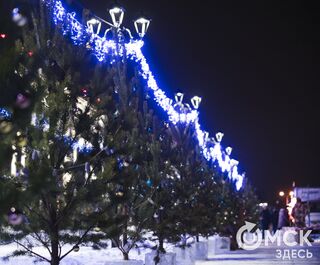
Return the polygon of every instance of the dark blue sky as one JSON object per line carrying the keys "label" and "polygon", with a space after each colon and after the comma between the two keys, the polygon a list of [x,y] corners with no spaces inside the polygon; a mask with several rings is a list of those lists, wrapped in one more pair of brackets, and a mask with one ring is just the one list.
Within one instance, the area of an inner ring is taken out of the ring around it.
{"label": "dark blue sky", "polygon": [[[256,187],[262,199],[274,199],[280,189],[289,189],[293,180],[298,185],[320,186],[318,167],[320,163],[319,148],[320,126],[319,81],[319,9],[308,1],[209,1],[168,1],[125,0],[120,1],[127,10],[125,25],[133,28],[131,22],[135,15],[143,11],[153,19],[146,41],[145,52],[161,87],[169,93],[173,93],[177,90],[182,90],[189,96],[198,95],[204,98],[200,109],[203,127],[213,133],[222,130],[225,134],[224,144],[234,146],[234,154],[239,160],[248,177]],[[81,0],[83,4],[99,15],[108,18],[108,1]]]}

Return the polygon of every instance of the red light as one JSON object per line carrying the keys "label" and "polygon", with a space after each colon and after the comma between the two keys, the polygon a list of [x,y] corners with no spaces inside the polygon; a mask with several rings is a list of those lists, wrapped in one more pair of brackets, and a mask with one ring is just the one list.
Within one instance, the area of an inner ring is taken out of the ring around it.
{"label": "red light", "polygon": [[0,38],[4,39],[8,36],[7,35],[2,33],[1,35],[0,33]]}
{"label": "red light", "polygon": [[28,54],[29,57],[32,57],[33,56],[33,52],[31,51],[29,51]]}

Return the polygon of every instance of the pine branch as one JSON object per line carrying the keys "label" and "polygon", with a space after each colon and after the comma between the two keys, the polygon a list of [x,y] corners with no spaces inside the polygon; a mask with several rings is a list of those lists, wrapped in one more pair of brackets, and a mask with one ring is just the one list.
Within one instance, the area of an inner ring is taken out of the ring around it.
{"label": "pine branch", "polygon": [[123,246],[119,244],[119,239],[116,239],[112,238],[112,241],[116,246],[122,253],[127,253],[123,247]]}
{"label": "pine branch", "polygon": [[37,236],[34,237],[31,233],[31,236],[37,240],[47,249],[51,256],[51,251],[49,247],[48,248],[48,243],[42,240],[41,236],[36,232],[32,232]]}
{"label": "pine branch", "polygon": [[22,244],[18,241],[14,240],[15,244],[16,243],[23,248],[28,252],[32,254],[33,255],[34,255],[43,260],[48,261],[46,262],[50,263],[50,260],[37,253],[36,253],[27,247]]}
{"label": "pine branch", "polygon": [[77,246],[82,243],[83,240],[86,236],[94,227],[94,225],[93,225],[89,227],[78,241],[73,248],[68,251],[61,257],[60,256],[60,261],[62,260],[73,251],[75,246]]}
{"label": "pine branch", "polygon": [[39,213],[31,208],[25,204],[24,207],[28,209],[30,212],[34,213],[46,223],[49,224],[49,221]]}

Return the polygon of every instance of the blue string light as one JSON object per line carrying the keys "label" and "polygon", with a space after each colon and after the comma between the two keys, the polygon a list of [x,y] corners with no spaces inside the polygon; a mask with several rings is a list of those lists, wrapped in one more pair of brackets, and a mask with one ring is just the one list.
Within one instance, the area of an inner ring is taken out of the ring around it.
{"label": "blue string light", "polygon": [[79,153],[88,154],[89,154],[93,151],[93,147],[92,144],[88,143],[82,139],[78,140],[72,139],[71,137],[65,136],[62,138],[61,138],[65,144],[69,146],[74,150],[78,150]]}
{"label": "blue string light", "polygon": [[77,20],[74,12],[68,14],[61,1],[55,0],[43,0],[52,11],[54,23],[62,29],[62,34],[70,37],[75,45],[86,45],[93,53],[100,62],[104,62],[109,58],[112,63],[115,57],[122,57],[125,53],[127,58],[136,62],[140,67],[140,75],[145,79],[148,86],[153,92],[153,98],[162,109],[167,113],[169,121],[174,124],[182,123],[186,125],[193,124],[196,132],[196,136],[204,156],[207,160],[218,164],[222,172],[227,174],[229,178],[235,181],[238,190],[243,186],[244,174],[238,174],[238,161],[231,159],[229,154],[221,147],[220,141],[209,137],[209,133],[200,128],[198,106],[193,109],[186,107],[180,102],[173,104],[173,100],[166,96],[165,92],[159,88],[153,74],[145,57],[142,52],[142,48],[145,43],[141,40],[136,40],[132,39],[123,45],[119,45],[113,40],[106,39],[106,36],[102,37],[96,34],[88,27],[83,25]]}

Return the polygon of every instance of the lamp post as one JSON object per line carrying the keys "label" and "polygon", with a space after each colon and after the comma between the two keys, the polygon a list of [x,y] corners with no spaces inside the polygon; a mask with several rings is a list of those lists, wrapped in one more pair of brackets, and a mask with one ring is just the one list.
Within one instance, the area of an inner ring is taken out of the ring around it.
{"label": "lamp post", "polygon": [[217,142],[220,143],[221,143],[221,142],[223,138],[224,134],[220,132],[219,131],[216,135]]}
{"label": "lamp post", "polygon": [[[122,44],[128,36],[130,41],[133,37],[130,30],[122,26],[124,20],[125,12],[124,8],[116,5],[109,9],[109,14],[111,18],[112,22],[106,21],[98,17],[95,17],[87,21],[88,31],[92,33],[93,37],[99,35],[102,26],[102,22],[109,26],[111,26],[104,32],[104,38],[108,38],[109,33],[112,33],[112,38],[116,40],[116,42]],[[150,25],[151,20],[142,16],[135,20],[134,21],[134,27],[141,40],[146,34]]]}
{"label": "lamp post", "polygon": [[148,19],[144,17],[141,17],[137,19],[134,21],[134,23],[136,31],[140,37],[141,38],[143,38],[145,35],[150,25],[151,20]]}
{"label": "lamp post", "polygon": [[101,28],[101,21],[97,20],[99,19],[93,18],[88,21],[87,20],[87,25],[88,27],[90,32],[91,32],[95,35],[99,35]]}
{"label": "lamp post", "polygon": [[125,10],[121,7],[117,6],[115,6],[109,10],[109,13],[111,17],[113,25],[116,28],[120,28],[120,27],[122,23],[124,18],[124,14]]}

